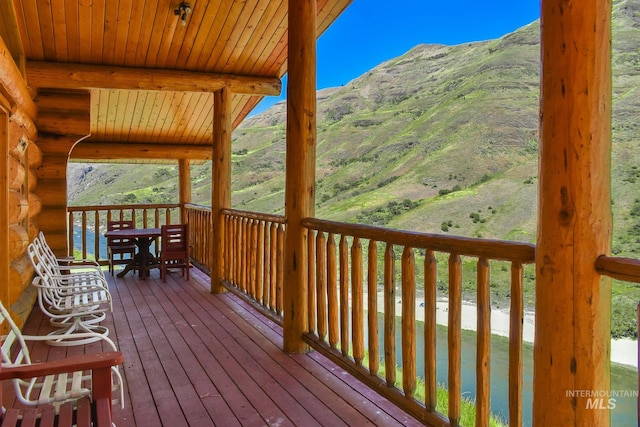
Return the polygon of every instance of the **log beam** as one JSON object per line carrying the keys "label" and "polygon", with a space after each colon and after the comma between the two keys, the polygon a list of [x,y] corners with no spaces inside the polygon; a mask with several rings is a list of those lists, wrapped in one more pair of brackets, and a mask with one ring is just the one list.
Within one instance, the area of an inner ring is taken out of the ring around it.
{"label": "log beam", "polygon": [[[90,123],[91,101],[90,92],[85,90],[70,92],[49,92],[43,91],[39,93],[35,101],[38,108],[38,116],[36,122],[38,132],[59,135],[80,135],[84,138],[91,133]],[[70,154],[67,150],[66,155]]]}
{"label": "log beam", "polygon": [[285,351],[295,353],[307,352],[308,348],[302,338],[304,333],[308,332],[308,235],[302,224],[304,218],[315,216],[316,107],[316,16],[317,4],[316,0],[289,0],[289,12],[288,16],[289,32],[288,54],[289,74],[287,97],[286,166],[285,213],[287,224],[284,247],[284,275],[283,346]]}
{"label": "log beam", "polygon": [[71,153],[71,160],[78,160],[101,161],[131,159],[149,159],[164,160],[168,159],[185,160],[212,160],[212,149],[210,145],[187,145],[165,144],[123,143],[99,142],[92,142],[85,140],[77,144]]}
{"label": "log beam", "polygon": [[18,106],[32,119],[36,118],[37,109],[25,84],[23,77],[18,69],[10,52],[2,39],[0,37],[0,93],[13,102],[9,109],[13,109]]}
{"label": "log beam", "polygon": [[565,0],[543,0],[541,4],[541,59],[540,169],[538,227],[536,258],[536,326],[535,332],[533,426],[609,426],[610,420],[607,398],[595,410],[585,393],[607,393],[610,388],[610,279],[599,275],[595,267],[598,256],[610,254],[612,223],[610,183],[611,136],[611,1],[569,2]]}
{"label": "log beam", "polygon": [[225,279],[224,258],[224,240],[225,235],[223,209],[231,207],[231,178],[232,166],[231,161],[232,129],[231,124],[232,110],[231,99],[232,95],[229,89],[225,88],[214,94],[214,106],[212,180],[212,227],[211,274],[211,293],[222,293],[226,290],[220,283]]}
{"label": "log beam", "polygon": [[216,73],[208,73],[178,70],[167,70],[103,66],[69,63],[58,63],[35,61],[28,61],[27,66],[27,80],[30,86],[38,88],[71,89],[108,89],[195,92],[214,92],[228,86],[234,93],[265,96],[278,96],[282,89],[280,78],[237,75]]}

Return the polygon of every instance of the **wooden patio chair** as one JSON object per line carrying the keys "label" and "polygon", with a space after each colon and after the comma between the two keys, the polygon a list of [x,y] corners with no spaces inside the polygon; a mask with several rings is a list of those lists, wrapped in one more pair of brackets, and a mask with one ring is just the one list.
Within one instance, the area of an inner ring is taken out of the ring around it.
{"label": "wooden patio chair", "polygon": [[188,237],[188,224],[179,224],[175,225],[165,225],[161,227],[161,234],[160,269],[161,279],[166,282],[166,278],[167,270],[173,268],[181,268],[183,278],[186,270],[186,279],[190,280],[190,251]]}
{"label": "wooden patio chair", "polygon": [[27,342],[46,341],[49,337],[23,335],[2,303],[0,301],[0,326],[9,332],[2,337],[2,370],[0,374],[0,380],[11,380],[17,401],[29,407],[51,405],[55,413],[59,414],[61,405],[71,403],[71,407],[75,410],[80,399],[87,397],[95,399],[106,398],[110,407],[113,402],[112,396],[116,397],[114,401],[124,407],[124,394],[122,378],[117,365],[122,363],[123,357],[109,338],[92,333],[84,333],[85,336],[96,335],[98,339],[105,342],[110,351],[91,355],[84,355],[53,362],[41,363],[34,363],[31,358]]}
{"label": "wooden patio chair", "polygon": [[[107,239],[107,252],[109,271],[113,276],[114,272],[114,265],[129,263],[135,255],[136,249],[135,239],[117,238],[112,237]],[[134,221],[107,221],[107,231],[131,228],[135,228],[135,224]],[[125,258],[125,254],[129,256],[129,258]]]}

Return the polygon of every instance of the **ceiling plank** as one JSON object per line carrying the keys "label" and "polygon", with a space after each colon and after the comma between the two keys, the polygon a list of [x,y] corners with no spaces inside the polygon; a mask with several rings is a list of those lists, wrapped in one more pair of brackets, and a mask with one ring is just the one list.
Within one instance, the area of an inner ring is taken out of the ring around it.
{"label": "ceiling plank", "polygon": [[60,89],[96,88],[136,90],[204,92],[213,92],[227,85],[235,93],[243,94],[276,96],[280,94],[282,86],[280,79],[273,77],[259,77],[214,73],[207,73],[184,71],[130,68],[109,66],[99,66],[80,64],[28,61],[27,66],[28,81],[31,86]]}
{"label": "ceiling plank", "polygon": [[102,62],[103,56],[105,28],[106,19],[105,18],[105,0],[92,0],[91,5],[90,39],[91,41],[91,63],[97,64]]}
{"label": "ceiling plank", "polygon": [[16,63],[20,63],[20,59],[24,56],[24,50],[17,22],[16,11],[12,2],[0,2],[0,36],[4,41]]}

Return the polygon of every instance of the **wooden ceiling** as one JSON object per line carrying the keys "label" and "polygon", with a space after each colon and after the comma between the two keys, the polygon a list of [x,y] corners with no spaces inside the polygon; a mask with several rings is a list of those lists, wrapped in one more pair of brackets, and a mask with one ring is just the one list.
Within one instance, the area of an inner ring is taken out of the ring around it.
{"label": "wooden ceiling", "polygon": [[[85,142],[210,145],[212,137],[213,91],[222,79],[231,83],[233,94],[233,123],[236,127],[265,95],[278,94],[279,80],[287,71],[287,0],[189,0],[192,12],[186,17],[186,25],[173,13],[181,1],[176,0],[14,0],[0,0],[0,34],[26,75],[27,84],[36,90],[51,89],[91,89],[91,135]],[[344,10],[352,0],[318,0],[317,35],[321,34]],[[203,82],[191,88],[191,82]]]}

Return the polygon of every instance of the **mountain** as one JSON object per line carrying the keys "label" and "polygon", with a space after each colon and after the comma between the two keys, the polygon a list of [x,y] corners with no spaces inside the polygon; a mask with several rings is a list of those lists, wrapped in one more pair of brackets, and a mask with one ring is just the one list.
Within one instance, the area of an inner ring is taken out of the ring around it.
{"label": "mountain", "polygon": [[[536,221],[539,81],[539,22],[535,22],[499,39],[453,46],[420,45],[401,56],[381,64],[342,87],[318,91],[317,176],[317,216],[325,219],[381,225],[394,228],[534,242]],[[613,193],[616,230],[614,248],[617,254],[639,253],[640,201],[636,199],[640,185],[639,156],[640,124],[637,118],[640,107],[640,0],[623,0],[614,2],[613,39],[614,88],[613,149]],[[244,121],[233,134],[233,207],[269,213],[283,213],[286,109],[283,101],[264,112]],[[176,166],[150,166],[147,175],[125,165],[76,165],[70,167],[69,197],[72,204],[93,204],[177,201]],[[209,205],[210,165],[194,166],[194,201]]]}

